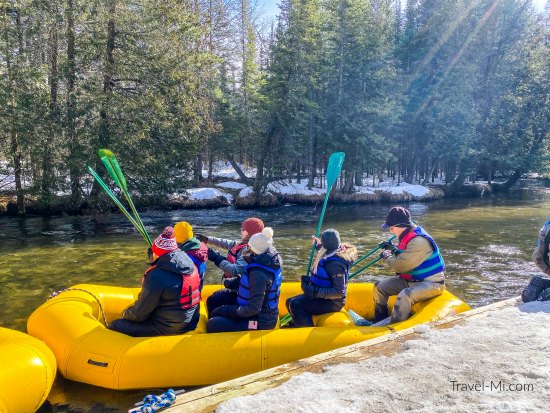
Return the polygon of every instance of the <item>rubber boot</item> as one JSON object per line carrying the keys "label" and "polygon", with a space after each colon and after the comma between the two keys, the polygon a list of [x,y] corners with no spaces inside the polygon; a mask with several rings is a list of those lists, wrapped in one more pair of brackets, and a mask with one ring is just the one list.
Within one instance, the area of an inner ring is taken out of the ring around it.
{"label": "rubber boot", "polygon": [[523,291],[521,295],[522,297],[522,301],[525,303],[537,300],[540,293],[544,290],[550,287],[550,280],[548,280],[538,276],[534,276],[531,280],[527,287]]}
{"label": "rubber boot", "polygon": [[375,311],[374,318],[371,322],[376,323],[383,320],[388,317],[389,317],[389,314],[387,306],[383,305],[375,305]]}
{"label": "rubber boot", "polygon": [[537,300],[540,301],[550,301],[550,288],[547,288],[544,290],[538,295]]}

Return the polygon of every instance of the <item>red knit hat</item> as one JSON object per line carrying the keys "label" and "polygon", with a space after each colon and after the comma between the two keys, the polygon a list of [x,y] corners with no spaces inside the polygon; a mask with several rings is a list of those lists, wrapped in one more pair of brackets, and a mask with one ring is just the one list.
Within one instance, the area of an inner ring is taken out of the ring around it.
{"label": "red knit hat", "polygon": [[264,228],[264,224],[262,220],[258,218],[248,218],[243,222],[242,227],[248,234],[250,236],[255,235],[253,234],[261,233]]}
{"label": "red knit hat", "polygon": [[178,245],[174,236],[174,230],[171,226],[167,226],[163,231],[154,241],[152,246],[152,250],[154,254],[160,257],[171,251],[178,249]]}

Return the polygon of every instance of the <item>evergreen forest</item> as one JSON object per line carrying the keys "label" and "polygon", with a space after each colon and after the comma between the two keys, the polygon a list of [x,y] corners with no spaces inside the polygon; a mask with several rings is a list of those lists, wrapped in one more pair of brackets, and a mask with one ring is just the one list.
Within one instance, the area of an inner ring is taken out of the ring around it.
{"label": "evergreen forest", "polygon": [[[523,174],[535,172],[550,177],[550,8],[538,10],[527,0],[280,0],[278,17],[267,20],[252,0],[0,0],[0,173],[14,175],[18,211],[23,214],[29,197],[48,207],[61,194],[65,194],[67,211],[78,211],[102,192],[87,173],[86,164],[106,175],[97,154],[99,147],[114,151],[131,187],[142,196],[159,197],[166,193],[208,184],[216,161],[229,162],[258,195],[271,180],[305,179],[311,187],[323,175],[328,157],[335,151],[345,151],[346,160],[337,190],[349,194],[369,176],[390,177],[400,182],[427,184],[438,178],[446,182],[445,193],[452,195],[468,178],[483,179],[497,191],[507,191]],[[256,176],[245,176],[239,165],[256,167]]]}

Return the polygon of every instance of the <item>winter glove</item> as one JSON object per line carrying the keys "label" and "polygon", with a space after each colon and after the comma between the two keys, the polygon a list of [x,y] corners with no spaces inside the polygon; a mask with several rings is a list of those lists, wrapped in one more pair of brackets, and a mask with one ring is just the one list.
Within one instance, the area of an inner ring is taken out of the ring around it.
{"label": "winter glove", "polygon": [[306,296],[314,296],[318,290],[318,287],[311,284],[309,276],[302,276],[301,279],[301,286],[302,290]]}
{"label": "winter glove", "polygon": [[396,248],[395,245],[388,241],[383,241],[378,244],[378,247],[385,250],[391,250],[395,248]]}
{"label": "winter glove", "polygon": [[221,255],[221,254],[214,250],[210,248],[208,248],[208,260],[212,261],[216,266],[220,266],[218,265],[226,258]]}
{"label": "winter glove", "polygon": [[153,252],[151,247],[150,246],[147,250],[148,258],[150,262],[153,262]]}
{"label": "winter glove", "polygon": [[238,277],[234,277],[230,278],[224,279],[223,283],[225,288],[234,290],[239,288],[240,280],[240,278]]}
{"label": "winter glove", "polygon": [[200,242],[207,243],[208,241],[208,237],[202,234],[197,233],[199,234],[195,234],[195,236]]}
{"label": "winter glove", "polygon": [[381,252],[379,256],[380,256],[381,259],[387,259],[392,255],[392,251],[390,250],[385,250]]}
{"label": "winter glove", "polygon": [[223,305],[221,306],[216,308],[212,311],[211,318],[214,317],[224,317],[228,318],[235,319],[239,318],[237,314],[237,305]]}

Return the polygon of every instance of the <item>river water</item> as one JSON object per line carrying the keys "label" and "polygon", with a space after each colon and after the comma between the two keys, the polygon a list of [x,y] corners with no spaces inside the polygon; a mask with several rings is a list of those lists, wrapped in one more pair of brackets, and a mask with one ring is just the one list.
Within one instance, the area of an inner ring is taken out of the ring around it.
{"label": "river water", "polygon": [[[89,283],[137,287],[146,268],[146,244],[122,215],[109,215],[97,217],[54,217],[0,218],[0,314],[0,326],[26,331],[26,318],[54,291],[79,283]],[[520,190],[509,195],[477,199],[443,200],[425,204],[415,203],[407,204],[415,220],[434,237],[441,249],[447,265],[447,288],[474,308],[479,306],[518,295],[531,276],[540,273],[531,261],[537,231],[550,215],[550,192],[546,190]],[[155,236],[166,226],[184,219],[193,225],[195,232],[233,239],[240,235],[240,223],[249,216],[257,216],[273,227],[275,244],[284,259],[285,280],[297,280],[305,270],[310,249],[310,236],[315,230],[321,207],[306,207],[285,205],[274,209],[248,210],[225,209],[145,212],[141,216],[151,237]],[[127,409],[149,391],[116,392],[68,381],[58,377],[46,404],[39,412],[113,412]],[[333,227],[339,230],[343,241],[356,244],[361,256],[389,236],[380,229],[389,205],[358,206],[330,206],[325,215],[323,228]],[[384,277],[385,271],[381,266],[357,277],[355,281],[372,281]],[[206,283],[220,283],[220,271],[209,264]]]}

